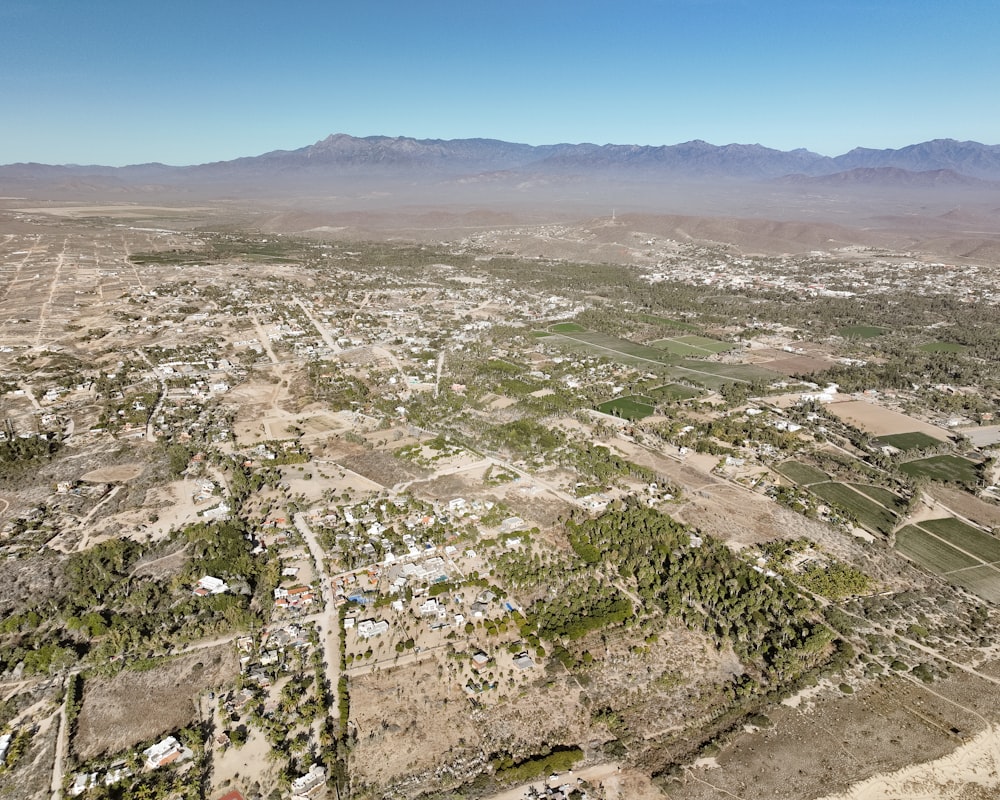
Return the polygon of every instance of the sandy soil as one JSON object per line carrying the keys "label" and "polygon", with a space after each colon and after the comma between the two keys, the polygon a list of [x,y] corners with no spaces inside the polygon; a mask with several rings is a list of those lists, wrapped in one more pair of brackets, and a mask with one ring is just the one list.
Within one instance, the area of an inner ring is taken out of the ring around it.
{"label": "sandy soil", "polygon": [[912,432],[921,432],[942,441],[948,441],[949,433],[943,429],[925,422],[920,421],[899,412],[888,409],[863,400],[830,403],[827,407],[829,411],[844,421],[876,436]]}
{"label": "sandy soil", "polygon": [[93,470],[88,472],[81,476],[80,480],[93,483],[109,483],[122,482],[133,480],[141,475],[144,468],[143,464],[122,464]]}
{"label": "sandy soil", "polygon": [[890,774],[876,776],[853,786],[846,792],[826,796],[821,800],[984,800],[1000,796],[1000,726],[994,725],[951,753],[937,760],[911,766]]}

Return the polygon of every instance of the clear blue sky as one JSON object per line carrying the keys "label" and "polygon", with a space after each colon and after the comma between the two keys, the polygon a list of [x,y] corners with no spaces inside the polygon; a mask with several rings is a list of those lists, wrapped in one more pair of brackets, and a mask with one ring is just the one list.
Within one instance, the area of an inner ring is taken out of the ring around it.
{"label": "clear blue sky", "polygon": [[832,156],[858,146],[897,147],[937,137],[1000,143],[1000,3],[995,0],[539,0],[318,0],[2,0],[0,15],[0,163],[197,163],[304,146],[335,132],[439,138],[489,137],[535,144],[562,142],[668,144],[701,138],[715,144],[754,142],[782,149],[803,147]]}

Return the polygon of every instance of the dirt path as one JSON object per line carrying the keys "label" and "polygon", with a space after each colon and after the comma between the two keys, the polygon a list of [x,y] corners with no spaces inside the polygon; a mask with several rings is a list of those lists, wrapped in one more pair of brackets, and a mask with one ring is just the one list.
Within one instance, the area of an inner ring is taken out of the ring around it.
{"label": "dirt path", "polygon": [[[324,612],[318,615],[316,622],[319,638],[324,650],[324,659],[326,666],[326,676],[332,691],[336,692],[339,681],[340,653],[340,632],[339,614],[337,609],[331,580],[326,570],[325,555],[314,533],[306,521],[304,512],[299,512],[293,516],[296,527],[303,536],[315,564],[315,572],[325,604]],[[339,705],[334,705],[327,712],[339,720]],[[317,722],[317,736],[319,731]]]}
{"label": "dirt path", "polygon": [[341,350],[330,334],[319,322],[313,315],[300,298],[296,296],[292,300],[298,305],[317,331],[322,339],[327,345],[333,353],[337,353]]}
{"label": "dirt path", "polygon": [[40,346],[45,326],[48,319],[51,315],[51,310],[56,292],[59,286],[61,272],[65,262],[66,256],[66,251],[69,240],[68,238],[63,241],[62,248],[59,253],[56,260],[55,270],[52,277],[47,298],[41,305],[39,313],[39,325],[35,341],[35,347]]}
{"label": "dirt path", "polygon": [[61,800],[64,772],[64,762],[68,749],[68,729],[66,713],[66,701],[65,699],[58,713],[58,726],[51,784],[51,794],[52,800]]}

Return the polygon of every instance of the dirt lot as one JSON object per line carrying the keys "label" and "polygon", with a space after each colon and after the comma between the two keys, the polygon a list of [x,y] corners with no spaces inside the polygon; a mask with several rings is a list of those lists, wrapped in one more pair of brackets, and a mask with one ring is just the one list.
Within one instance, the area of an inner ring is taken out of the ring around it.
{"label": "dirt lot", "polygon": [[948,441],[948,432],[931,424],[917,420],[904,414],[861,400],[832,403],[827,407],[831,413],[848,423],[877,436],[913,432],[921,432],[943,441]]}
{"label": "dirt lot", "polygon": [[81,759],[89,759],[105,753],[116,753],[185,726],[195,718],[197,697],[202,692],[234,679],[239,672],[235,649],[228,644],[185,655],[150,670],[139,672],[125,670],[111,678],[97,677],[85,681],[84,698],[78,721],[78,733],[71,745]]}
{"label": "dirt lot", "polygon": [[136,464],[124,464],[93,470],[81,476],[80,480],[93,483],[109,483],[122,482],[133,480],[139,476],[145,468],[143,464],[134,463]]}
{"label": "dirt lot", "polygon": [[[909,765],[945,756],[955,750],[963,741],[949,730],[953,727],[971,736],[984,727],[974,714],[986,711],[991,702],[996,709],[996,687],[964,677],[947,679],[926,688],[895,676],[859,689],[854,695],[845,696],[833,685],[796,707],[785,704],[767,712],[774,726],[741,733],[713,761],[700,768],[689,768],[677,779],[664,784],[667,795],[675,800],[712,800],[726,795],[750,800],[767,797],[803,800],[845,790],[853,783]],[[914,795],[921,798],[942,796],[932,792]],[[980,701],[972,697],[977,691],[985,696]],[[908,797],[904,794],[879,796]]]}
{"label": "dirt lot", "polygon": [[994,503],[989,503],[961,490],[941,485],[935,484],[927,491],[930,496],[957,514],[977,524],[987,528],[992,528],[1000,525],[1000,506]]}
{"label": "dirt lot", "polygon": [[449,759],[449,753],[454,750],[454,756],[474,754],[478,747],[480,735],[470,716],[470,703],[459,685],[437,679],[437,661],[430,661],[356,678],[351,680],[351,717],[358,733],[358,742],[351,756],[351,773],[356,786],[388,787],[399,783],[404,776],[433,769]]}

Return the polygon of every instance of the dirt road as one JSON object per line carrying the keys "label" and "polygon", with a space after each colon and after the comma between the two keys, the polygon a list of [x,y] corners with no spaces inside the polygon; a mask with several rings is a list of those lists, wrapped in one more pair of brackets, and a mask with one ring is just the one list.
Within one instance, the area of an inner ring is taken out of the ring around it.
{"label": "dirt road", "polygon": [[[320,586],[325,606],[324,611],[316,616],[316,623],[320,641],[323,648],[327,679],[332,691],[336,691],[339,680],[340,654],[340,630],[339,617],[331,581],[326,569],[325,556],[314,533],[307,523],[303,511],[293,516],[296,527],[303,536],[315,563],[316,576]],[[330,710],[330,714],[339,719],[339,708],[335,704]]]}

